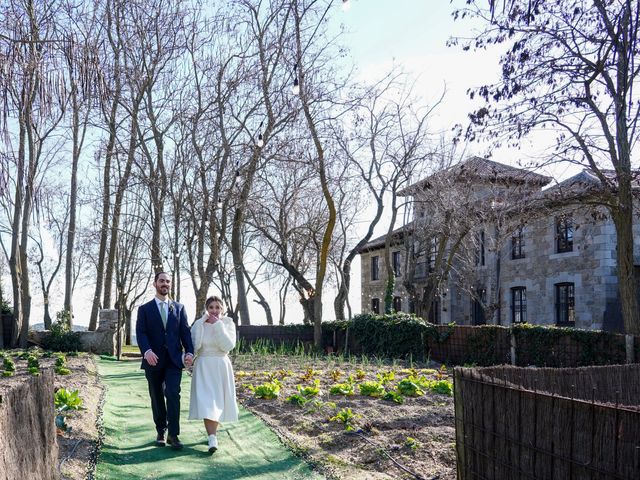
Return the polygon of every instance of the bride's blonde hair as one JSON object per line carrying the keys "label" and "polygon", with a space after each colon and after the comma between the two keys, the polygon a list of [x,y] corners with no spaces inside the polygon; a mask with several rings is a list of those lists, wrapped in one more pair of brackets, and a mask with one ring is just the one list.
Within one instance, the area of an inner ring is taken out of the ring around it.
{"label": "bride's blonde hair", "polygon": [[213,295],[207,298],[205,302],[205,308],[203,314],[207,314],[208,307],[211,303],[216,302],[217,302],[221,305],[223,313],[225,310],[225,305],[223,300],[218,296]]}

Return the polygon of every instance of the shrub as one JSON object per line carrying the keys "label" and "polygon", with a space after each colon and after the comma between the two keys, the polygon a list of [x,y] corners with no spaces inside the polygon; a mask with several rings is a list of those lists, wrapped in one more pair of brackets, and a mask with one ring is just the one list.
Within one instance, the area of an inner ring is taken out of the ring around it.
{"label": "shrub", "polygon": [[433,326],[412,314],[399,312],[394,314],[378,315],[367,313],[354,316],[351,326],[350,334],[362,348],[362,354],[388,358],[409,358],[425,360],[427,356],[426,346],[427,338],[437,332]]}
{"label": "shrub", "polygon": [[58,318],[52,325],[49,334],[44,337],[43,341],[43,345],[46,349],[51,350],[65,352],[73,352],[81,349],[80,337],[78,333],[71,331],[68,322],[68,315],[58,312]]}

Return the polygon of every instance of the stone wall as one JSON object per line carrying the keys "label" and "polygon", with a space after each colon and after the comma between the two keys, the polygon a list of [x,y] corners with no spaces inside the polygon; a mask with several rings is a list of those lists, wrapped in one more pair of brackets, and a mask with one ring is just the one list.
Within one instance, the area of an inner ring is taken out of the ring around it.
{"label": "stone wall", "polygon": [[25,376],[23,382],[17,382],[0,393],[0,480],[31,479],[49,480],[57,478],[57,465],[58,447],[56,441],[55,414],[53,398],[54,394],[54,376],[51,369],[43,370],[40,376]]}

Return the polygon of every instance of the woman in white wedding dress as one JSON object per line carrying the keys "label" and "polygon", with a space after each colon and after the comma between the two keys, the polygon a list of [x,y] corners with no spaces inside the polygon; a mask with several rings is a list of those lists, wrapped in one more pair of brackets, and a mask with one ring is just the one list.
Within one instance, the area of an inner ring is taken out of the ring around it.
{"label": "woman in white wedding dress", "polygon": [[238,420],[238,410],[236,399],[234,375],[230,359],[227,354],[235,347],[236,339],[236,329],[232,319],[221,315],[224,308],[222,300],[216,296],[206,299],[204,315],[191,326],[191,333],[194,347],[195,357],[192,377],[189,416],[190,420],[203,419],[208,436],[209,453],[217,451],[218,444],[216,435],[219,424]]}

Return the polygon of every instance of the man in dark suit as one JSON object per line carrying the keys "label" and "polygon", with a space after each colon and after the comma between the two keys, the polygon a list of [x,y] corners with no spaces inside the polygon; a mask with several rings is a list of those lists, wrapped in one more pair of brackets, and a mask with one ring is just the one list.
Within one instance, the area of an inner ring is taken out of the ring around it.
{"label": "man in dark suit", "polygon": [[163,271],[155,275],[154,284],[156,294],[154,299],[139,307],[136,325],[137,342],[143,357],[141,368],[145,370],[151,402],[153,417],[157,432],[156,445],[165,446],[165,432],[169,429],[166,442],[175,449],[181,449],[183,446],[179,439],[180,386],[183,367],[192,365],[194,351],[184,305],[168,299],[171,282],[169,275]]}

